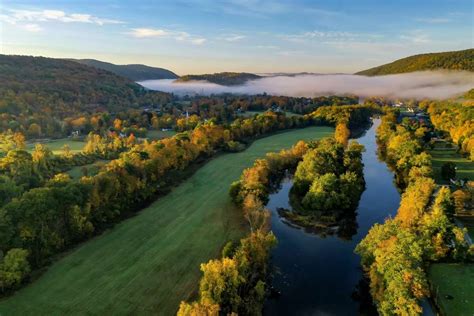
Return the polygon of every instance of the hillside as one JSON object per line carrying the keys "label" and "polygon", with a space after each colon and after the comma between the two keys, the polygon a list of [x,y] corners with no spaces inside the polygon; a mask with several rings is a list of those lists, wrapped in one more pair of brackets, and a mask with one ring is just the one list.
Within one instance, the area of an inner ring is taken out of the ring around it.
{"label": "hillside", "polygon": [[248,73],[226,72],[209,74],[195,75],[187,75],[183,76],[176,80],[176,82],[202,81],[206,81],[217,84],[222,85],[228,86],[237,85],[241,85],[245,83],[250,80],[253,80],[261,78],[260,76],[254,74]]}
{"label": "hillside", "polygon": [[358,75],[374,76],[381,75],[393,74],[420,71],[445,69],[448,70],[457,70],[474,71],[474,49],[466,49],[468,50],[454,51],[450,52],[432,53],[416,55],[397,60],[393,62],[383,65],[355,73]]}
{"label": "hillside", "polygon": [[140,64],[136,64],[118,65],[114,64],[93,59],[75,59],[76,62],[97,68],[105,70],[130,79],[134,81],[139,81],[157,79],[175,79],[180,77],[173,72],[163,68],[152,67]]}
{"label": "hillside", "polygon": [[[169,94],[147,90],[135,82],[107,71],[84,65],[69,60],[26,56],[0,55],[0,132],[10,129],[32,135],[55,136],[63,136],[65,119],[79,117],[88,113],[105,112],[111,113],[150,104],[162,104],[172,98]],[[34,124],[34,130],[29,131]]]}

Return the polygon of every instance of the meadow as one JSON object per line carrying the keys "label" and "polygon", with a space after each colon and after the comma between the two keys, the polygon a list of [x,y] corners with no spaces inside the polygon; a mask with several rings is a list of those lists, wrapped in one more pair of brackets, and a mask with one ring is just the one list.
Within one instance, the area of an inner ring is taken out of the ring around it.
{"label": "meadow", "polygon": [[470,180],[474,180],[474,163],[465,158],[461,157],[456,151],[455,149],[441,149],[437,148],[429,151],[429,152],[432,157],[432,163],[434,174],[435,181],[439,184],[447,184],[446,180],[442,179],[441,174],[441,167],[444,163],[451,162],[455,163],[457,168],[456,173],[456,179],[462,179],[466,178]]}
{"label": "meadow", "polygon": [[429,270],[430,280],[433,290],[433,294],[441,310],[444,315],[471,315],[474,310],[474,264],[458,264],[440,263],[431,265]]}
{"label": "meadow", "polygon": [[49,148],[54,154],[60,154],[63,152],[63,148],[66,144],[70,146],[71,152],[78,152],[82,151],[83,147],[85,146],[85,142],[77,140],[73,140],[69,138],[61,138],[63,139],[58,139],[45,141],[33,142],[27,143],[26,148],[27,151],[32,152],[34,149],[36,144],[39,143],[43,144]]}
{"label": "meadow", "polygon": [[168,131],[154,130],[148,130],[147,133],[146,138],[153,140],[156,140],[165,138],[170,137],[176,134],[176,131],[172,130]]}
{"label": "meadow", "polygon": [[133,217],[118,224],[103,234],[81,245],[57,261],[38,279],[12,296],[0,301],[0,315],[110,314],[114,315],[135,314],[157,314],[170,315],[176,313],[180,301],[194,299],[201,274],[199,268],[200,264],[218,256],[226,241],[240,239],[247,231],[240,212],[231,203],[228,193],[230,184],[238,179],[243,169],[252,165],[254,160],[270,152],[290,147],[299,140],[310,140],[332,135],[334,129],[327,127],[310,127],[285,132],[257,140],[245,151],[232,154],[223,154],[207,163],[188,179],[176,187],[167,195],[159,199]]}
{"label": "meadow", "polygon": [[77,180],[84,176],[84,170],[87,170],[87,176],[93,176],[97,174],[100,170],[109,160],[102,160],[102,159],[96,161],[92,163],[81,166],[76,166],[67,171],[67,174],[73,179]]}

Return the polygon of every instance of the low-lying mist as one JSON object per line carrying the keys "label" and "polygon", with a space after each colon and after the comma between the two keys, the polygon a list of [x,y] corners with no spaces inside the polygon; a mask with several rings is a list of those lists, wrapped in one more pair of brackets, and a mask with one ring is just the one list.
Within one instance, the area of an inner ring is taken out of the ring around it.
{"label": "low-lying mist", "polygon": [[344,74],[337,74],[319,75],[305,74],[293,76],[272,76],[250,81],[243,85],[237,86],[223,86],[203,81],[198,81],[182,83],[175,83],[171,80],[151,80],[139,82],[143,86],[150,89],[174,93],[179,95],[192,94],[206,95],[224,93],[247,94],[260,94],[265,92],[272,95],[300,96],[311,97],[325,95],[334,95],[353,94],[361,97],[378,96],[394,99],[398,98],[433,99],[445,99],[465,92],[474,87],[474,77],[472,73],[466,72],[454,72],[430,71],[372,77]]}

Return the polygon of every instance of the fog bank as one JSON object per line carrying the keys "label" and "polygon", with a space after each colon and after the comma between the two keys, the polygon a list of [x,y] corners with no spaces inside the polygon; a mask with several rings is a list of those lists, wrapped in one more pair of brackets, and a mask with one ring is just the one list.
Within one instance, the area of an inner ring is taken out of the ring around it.
{"label": "fog bank", "polygon": [[272,76],[250,81],[243,85],[229,87],[202,81],[197,81],[182,83],[175,83],[171,80],[151,80],[139,82],[143,86],[150,89],[174,93],[179,95],[192,94],[208,95],[222,93],[249,94],[260,94],[265,92],[272,95],[300,96],[311,97],[325,95],[331,95],[354,94],[362,97],[379,96],[390,98],[441,99],[448,98],[467,91],[474,87],[474,77],[472,73],[466,72],[420,72],[372,77],[343,74],[335,74],[321,75],[307,74],[292,76]]}

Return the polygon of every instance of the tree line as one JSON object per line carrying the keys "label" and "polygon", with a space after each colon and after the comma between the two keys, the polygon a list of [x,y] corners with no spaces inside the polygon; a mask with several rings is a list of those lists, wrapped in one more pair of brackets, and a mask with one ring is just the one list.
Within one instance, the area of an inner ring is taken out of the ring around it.
{"label": "tree line", "polygon": [[260,315],[262,311],[264,300],[267,294],[268,262],[271,248],[276,244],[276,238],[270,230],[270,213],[264,206],[268,198],[270,187],[280,181],[282,176],[287,169],[296,167],[297,163],[308,149],[308,145],[302,140],[288,150],[283,150],[278,153],[268,153],[264,159],[257,159],[253,166],[244,170],[239,180],[232,184],[229,192],[232,200],[241,208],[243,215],[249,226],[250,233],[236,246],[230,241],[223,249],[221,258],[212,260],[207,263],[200,265],[203,275],[200,281],[198,300],[190,303],[182,302],[177,315],[216,315],[223,314]]}
{"label": "tree line", "polygon": [[432,123],[437,130],[447,133],[451,139],[458,147],[460,153],[467,157],[472,161],[474,161],[474,115],[473,104],[470,102],[463,103],[447,101],[422,101],[419,105],[421,109],[424,109],[429,115]]}
{"label": "tree line", "polygon": [[419,300],[430,295],[427,277],[425,269],[430,262],[445,261],[461,261],[474,259],[474,247],[469,248],[464,239],[464,232],[453,223],[452,218],[456,204],[455,197],[449,188],[444,186],[437,186],[431,176],[431,162],[429,154],[424,151],[426,128],[417,124],[408,126],[408,121],[398,123],[396,113],[390,111],[382,118],[382,122],[377,131],[377,139],[383,157],[397,174],[397,181],[404,190],[397,214],[394,219],[389,218],[382,224],[375,224],[355,249],[360,256],[362,265],[370,282],[370,293],[380,314],[385,315],[418,315],[423,312]]}
{"label": "tree line", "polygon": [[[82,178],[78,181],[72,181],[67,175],[59,174],[43,179],[36,184],[25,187],[24,192],[14,195],[0,210],[0,251],[4,255],[0,262],[3,266],[15,261],[6,259],[21,254],[21,264],[16,264],[5,269],[16,269],[15,267],[29,267],[17,271],[19,277],[1,280],[3,293],[16,288],[28,277],[27,271],[47,265],[52,256],[88,238],[138,210],[155,197],[168,191],[170,185],[185,174],[184,170],[191,164],[205,160],[219,150],[226,150],[230,141],[244,143],[253,138],[282,129],[305,126],[311,122],[303,118],[287,117],[283,114],[267,113],[251,118],[238,120],[229,126],[218,125],[211,122],[200,124],[193,130],[178,134],[173,137],[157,141],[134,142],[127,144],[127,150],[121,153],[119,158],[112,160],[96,175]],[[4,176],[17,183],[16,176],[29,177],[32,170],[41,169],[45,163],[48,170],[49,159],[36,160],[24,150],[11,149],[4,158],[10,166]],[[103,142],[99,135],[95,135],[85,147],[86,151],[106,153],[110,150],[108,146],[114,146],[114,142]],[[18,154],[25,158],[25,164],[18,164]],[[7,275],[0,273],[0,277]]]}

